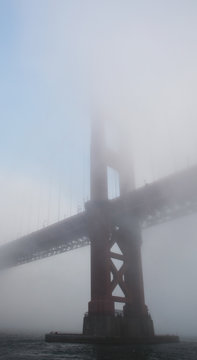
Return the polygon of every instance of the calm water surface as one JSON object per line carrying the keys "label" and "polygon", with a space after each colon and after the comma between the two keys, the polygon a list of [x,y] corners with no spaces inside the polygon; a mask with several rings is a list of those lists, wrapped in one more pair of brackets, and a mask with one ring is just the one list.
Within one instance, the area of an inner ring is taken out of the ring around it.
{"label": "calm water surface", "polygon": [[7,336],[0,336],[0,360],[31,360],[35,359],[52,360],[68,359],[87,360],[93,359],[98,360],[146,360],[197,360],[197,341],[191,339],[186,341],[182,341],[178,344],[167,344],[150,346],[119,346],[89,345],[73,344],[45,343],[43,337]]}

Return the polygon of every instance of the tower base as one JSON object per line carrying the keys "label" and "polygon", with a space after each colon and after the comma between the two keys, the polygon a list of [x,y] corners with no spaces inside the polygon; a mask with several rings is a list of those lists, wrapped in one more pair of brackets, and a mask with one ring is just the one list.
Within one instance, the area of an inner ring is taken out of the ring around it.
{"label": "tower base", "polygon": [[94,344],[119,345],[151,344],[172,343],[179,342],[179,336],[171,335],[158,336],[154,334],[153,322],[149,314],[134,316],[124,316],[123,313],[118,312],[113,315],[111,314],[85,314],[83,325],[83,334],[70,334],[54,332],[45,335],[45,341],[52,342]]}
{"label": "tower base", "polygon": [[94,336],[117,337],[130,337],[134,338],[145,337],[154,337],[154,331],[153,322],[149,314],[137,315],[124,316],[122,312],[118,312],[113,315],[109,314],[110,315],[104,314],[90,314],[92,313],[85,314],[83,324],[83,335]]}

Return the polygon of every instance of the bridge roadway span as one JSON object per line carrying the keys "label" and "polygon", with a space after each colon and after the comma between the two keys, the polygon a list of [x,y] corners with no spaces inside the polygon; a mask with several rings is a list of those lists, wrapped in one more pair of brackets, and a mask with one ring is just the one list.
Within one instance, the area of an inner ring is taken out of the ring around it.
{"label": "bridge roadway span", "polygon": [[[118,220],[122,217],[126,216],[138,218],[143,229],[160,223],[172,220],[175,218],[187,215],[197,211],[197,165],[187,169],[168,176],[162,179],[146,185],[135,190],[125,197],[121,197],[108,201],[109,211],[111,223],[118,224]],[[49,226],[13,241],[0,246],[0,269],[4,269],[10,267],[51,256],[90,244],[89,243],[87,217],[86,211]]]}

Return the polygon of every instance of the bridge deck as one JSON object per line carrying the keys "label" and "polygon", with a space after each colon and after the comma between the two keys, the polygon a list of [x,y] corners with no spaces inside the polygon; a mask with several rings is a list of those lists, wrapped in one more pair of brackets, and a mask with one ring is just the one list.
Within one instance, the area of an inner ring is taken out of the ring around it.
{"label": "bridge deck", "polygon": [[[143,228],[149,227],[159,223],[169,221],[177,217],[183,216],[197,211],[197,165],[184,171],[174,174],[150,184],[144,186],[135,190],[126,197],[117,198],[109,201],[110,213],[115,224],[119,218],[125,215],[138,217]],[[0,269],[9,267],[51,256],[80,247],[84,246],[89,244],[87,220],[86,213],[84,212],[22,237],[7,244],[0,246]]]}
{"label": "bridge deck", "polygon": [[37,231],[1,246],[0,249],[0,269],[13,266],[40,259],[46,257],[51,256],[80,247],[87,245],[89,242],[87,235],[87,231],[86,218],[84,213],[81,213]]}

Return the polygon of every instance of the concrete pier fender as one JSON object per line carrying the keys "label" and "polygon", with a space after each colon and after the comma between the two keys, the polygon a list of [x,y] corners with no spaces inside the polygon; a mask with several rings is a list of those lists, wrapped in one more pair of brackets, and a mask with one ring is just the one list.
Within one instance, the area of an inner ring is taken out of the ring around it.
{"label": "concrete pier fender", "polygon": [[174,335],[169,335],[146,337],[135,337],[137,338],[130,337],[116,336],[112,337],[102,336],[91,336],[80,334],[74,334],[54,333],[52,332],[45,335],[45,341],[48,342],[65,343],[88,344],[96,344],[113,345],[117,345],[122,346],[120,345],[151,344],[174,343],[179,343],[179,337]]}

